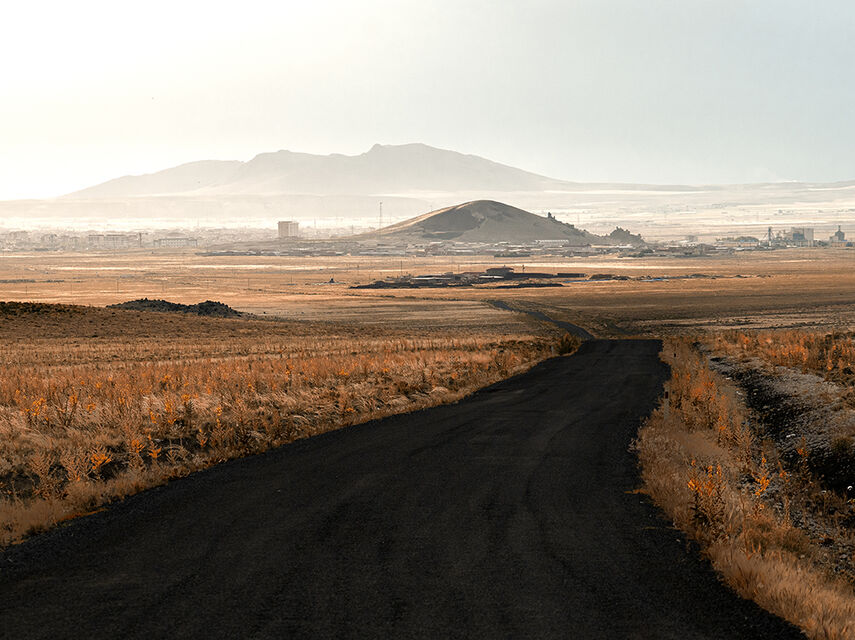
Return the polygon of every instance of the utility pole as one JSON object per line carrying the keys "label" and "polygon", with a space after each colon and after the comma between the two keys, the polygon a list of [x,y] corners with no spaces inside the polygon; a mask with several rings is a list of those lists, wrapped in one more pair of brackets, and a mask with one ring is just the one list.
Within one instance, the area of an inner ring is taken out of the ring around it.
{"label": "utility pole", "polygon": [[383,223],[383,204],[381,200],[379,203],[379,211],[378,234],[378,239],[380,238],[381,230]]}

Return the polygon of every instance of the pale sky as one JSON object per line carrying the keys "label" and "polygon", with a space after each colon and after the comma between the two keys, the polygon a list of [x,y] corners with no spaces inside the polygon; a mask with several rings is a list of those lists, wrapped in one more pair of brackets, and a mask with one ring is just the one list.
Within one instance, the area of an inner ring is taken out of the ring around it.
{"label": "pale sky", "polygon": [[32,1],[4,3],[0,25],[0,199],[55,196],[122,175],[149,172],[200,159],[248,159],[260,152],[279,150],[358,154],[374,145],[419,142],[480,156],[566,180],[666,183],[739,182],[778,180],[832,181],[855,178],[855,4],[849,0],[796,1],[780,0],[465,0],[161,1]]}

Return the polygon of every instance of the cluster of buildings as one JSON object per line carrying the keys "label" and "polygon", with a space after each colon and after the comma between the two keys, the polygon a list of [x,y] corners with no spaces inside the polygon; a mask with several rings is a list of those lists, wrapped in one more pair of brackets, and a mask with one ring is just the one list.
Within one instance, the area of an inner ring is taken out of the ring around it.
{"label": "cluster of buildings", "polygon": [[792,227],[787,231],[779,231],[775,234],[770,226],[765,236],[761,238],[750,236],[729,237],[717,239],[715,245],[717,247],[740,249],[771,248],[802,247],[846,247],[853,246],[852,241],[847,241],[840,225],[839,224],[837,231],[832,234],[827,241],[816,238],[814,227]]}
{"label": "cluster of buildings", "polygon": [[841,226],[827,239],[819,239],[813,227],[793,227],[775,232],[770,227],[762,237],[744,235],[718,238],[713,242],[700,242],[697,236],[688,236],[681,241],[641,243],[639,236],[630,237],[625,245],[622,237],[610,238],[615,244],[579,245],[564,239],[546,239],[527,242],[458,242],[451,239],[408,240],[364,233],[359,237],[352,236],[320,238],[313,228],[301,229],[298,220],[278,221],[276,238],[271,238],[270,229],[222,229],[200,228],[189,231],[168,230],[141,232],[0,230],[0,251],[111,251],[205,249],[206,253],[219,255],[322,256],[460,256],[491,255],[497,258],[514,259],[541,256],[582,257],[610,254],[625,256],[695,256],[749,250],[765,250],[790,247],[855,247],[855,242],[847,240]]}
{"label": "cluster of buildings", "polygon": [[371,240],[356,240],[347,238],[318,240],[296,237],[283,242],[281,236],[279,242],[255,243],[241,242],[239,246],[228,248],[220,247],[207,250],[206,255],[256,255],[279,256],[339,256],[343,255],[392,257],[415,256],[463,256],[490,255],[500,258],[518,258],[534,256],[555,256],[570,257],[620,253],[629,250],[630,246],[605,245],[601,246],[587,245],[582,246],[570,245],[568,241],[538,241],[526,244],[503,242],[487,243],[475,242],[427,241],[420,243],[400,243]]}
{"label": "cluster of buildings", "polygon": [[559,287],[566,284],[571,285],[612,281],[625,281],[629,280],[646,281],[697,279],[712,279],[719,277],[701,273],[655,277],[647,275],[633,277],[621,274],[605,273],[590,274],[577,272],[540,272],[528,270],[523,266],[520,272],[511,267],[503,266],[487,268],[483,271],[446,272],[437,274],[387,276],[384,280],[377,280],[371,283],[351,286],[352,289],[403,289],[487,286],[500,289],[538,287]]}
{"label": "cluster of buildings", "polygon": [[368,284],[350,287],[357,289],[379,289],[465,287],[481,284],[492,284],[501,286],[502,283],[510,282],[517,286],[531,286],[530,280],[581,280],[588,276],[584,273],[576,273],[562,272],[554,273],[525,271],[524,266],[521,272],[516,272],[513,267],[502,267],[492,267],[482,271],[446,272],[439,274],[412,275],[410,274],[391,277]]}
{"label": "cluster of buildings", "polygon": [[378,242],[363,242],[357,247],[350,248],[354,255],[367,255],[384,256],[407,255],[466,256],[475,255],[491,255],[502,258],[517,258],[542,255],[570,257],[579,256],[587,256],[621,252],[630,248],[629,246],[609,245],[573,245],[567,240],[537,240],[526,243],[500,242],[475,242],[429,241],[418,243],[399,244]]}
{"label": "cluster of buildings", "polygon": [[712,243],[700,242],[698,235],[689,235],[680,241],[650,243],[642,248],[620,252],[622,257],[690,257],[732,253],[737,251],[756,250],[770,250],[803,247],[855,247],[855,242],[847,239],[840,225],[837,230],[826,240],[817,239],[814,227],[792,227],[788,230],[775,233],[770,227],[762,238],[746,235],[718,238]]}
{"label": "cluster of buildings", "polygon": [[37,232],[17,230],[4,233],[0,230],[0,250],[65,251],[121,251],[148,248],[182,248],[199,246],[199,239],[182,234],[168,233],[145,233],[141,232],[125,233],[103,232]]}

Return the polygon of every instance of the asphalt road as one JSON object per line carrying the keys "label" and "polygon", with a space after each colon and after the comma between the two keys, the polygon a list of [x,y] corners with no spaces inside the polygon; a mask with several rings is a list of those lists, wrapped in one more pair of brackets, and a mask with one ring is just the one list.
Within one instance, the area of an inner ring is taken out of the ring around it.
{"label": "asphalt road", "polygon": [[527,373],[486,389],[459,403],[350,428],[295,443],[263,455],[226,464],[148,492],[7,551],[0,559],[0,635],[4,638],[270,638],[294,637],[449,638],[796,638],[799,632],[730,592],[644,497],[632,492],[639,482],[630,443],[640,422],[652,408],[667,374],[655,341],[592,341],[586,342],[575,357],[551,359]]}

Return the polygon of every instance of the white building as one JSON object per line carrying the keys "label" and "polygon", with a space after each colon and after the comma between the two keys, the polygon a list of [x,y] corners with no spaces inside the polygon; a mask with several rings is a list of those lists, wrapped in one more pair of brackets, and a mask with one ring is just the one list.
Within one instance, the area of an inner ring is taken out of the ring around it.
{"label": "white building", "polygon": [[192,238],[181,236],[172,236],[164,238],[155,239],[153,243],[155,247],[166,248],[196,247],[198,243],[196,238]]}

